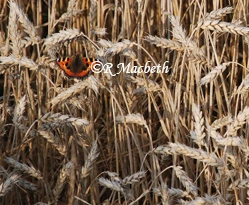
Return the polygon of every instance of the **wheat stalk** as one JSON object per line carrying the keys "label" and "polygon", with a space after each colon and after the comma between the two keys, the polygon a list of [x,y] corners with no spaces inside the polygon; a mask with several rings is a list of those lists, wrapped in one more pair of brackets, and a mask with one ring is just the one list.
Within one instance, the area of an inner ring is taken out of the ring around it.
{"label": "wheat stalk", "polygon": [[228,14],[232,13],[233,9],[233,7],[231,7],[227,6],[227,7],[222,8],[215,10],[214,10],[209,13],[205,14],[204,20],[205,19],[220,19],[224,16]]}
{"label": "wheat stalk", "polygon": [[246,76],[241,83],[237,90],[235,90],[232,96],[236,96],[234,95],[236,94],[246,95],[248,93],[249,85],[249,75],[246,75]]}
{"label": "wheat stalk", "polygon": [[224,204],[228,203],[224,200],[221,200],[220,197],[215,196],[211,196],[207,195],[204,197],[197,197],[193,200],[185,203],[187,205],[205,205],[207,204],[218,205]]}
{"label": "wheat stalk", "polygon": [[9,24],[9,37],[12,43],[12,51],[14,55],[14,56],[19,57],[22,53],[21,48],[22,50],[21,36],[20,32],[18,30],[17,18],[17,15],[14,8],[13,10],[13,7],[10,7]]}
{"label": "wheat stalk", "polygon": [[112,180],[116,181],[120,183],[122,182],[121,178],[119,176],[116,172],[107,171],[103,172],[108,175],[111,179]]}
{"label": "wheat stalk", "polygon": [[67,12],[62,14],[62,15],[55,23],[53,27],[53,28],[60,22],[68,21],[69,20],[74,17],[76,17],[82,14],[84,12],[81,10],[77,9],[78,3],[78,1],[76,0],[70,0],[68,3]]}
{"label": "wheat stalk", "polygon": [[58,33],[53,34],[52,36],[45,39],[44,44],[47,48],[48,49],[57,44],[66,42],[67,41],[71,41],[77,38],[81,37],[85,37],[85,34],[84,34],[77,29],[74,28],[74,29],[59,30],[61,31]]}
{"label": "wheat stalk", "polygon": [[116,122],[119,123],[132,123],[137,124],[143,126],[147,127],[145,126],[147,126],[146,121],[145,121],[143,116],[142,115],[138,113],[139,114],[129,114],[125,116],[116,116]]}
{"label": "wheat stalk", "polygon": [[243,138],[239,137],[228,137],[224,138],[222,137],[218,138],[216,137],[214,138],[218,145],[227,146],[237,146],[241,148],[243,148],[245,146],[245,142]]}
{"label": "wheat stalk", "polygon": [[163,205],[168,205],[173,203],[173,198],[177,198],[190,197],[188,192],[187,194],[187,192],[180,189],[172,188],[171,189],[165,184],[167,183],[162,182],[159,187],[160,188],[153,188],[153,193],[161,197],[161,201]]}
{"label": "wheat stalk", "polygon": [[183,28],[178,18],[172,15],[171,14],[170,19],[172,26],[172,31],[174,39],[175,39],[182,44],[182,47],[186,48],[191,51],[191,52],[194,57],[197,56],[201,57],[205,59],[205,55],[204,51],[197,46],[197,43],[188,37],[187,36],[186,32]]}
{"label": "wheat stalk", "polygon": [[243,151],[246,156],[249,156],[249,148],[247,143],[244,138],[240,137],[222,137],[219,133],[212,129],[211,130],[211,137],[216,141],[218,145],[227,146],[236,146]]}
{"label": "wheat stalk", "polygon": [[25,189],[27,189],[32,191],[36,191],[37,190],[37,186],[34,184],[22,178],[18,178],[20,179],[17,181],[17,184]]}
{"label": "wheat stalk", "polygon": [[146,89],[146,91],[151,92],[153,92],[161,90],[161,86],[157,83],[149,79],[145,80],[144,78],[136,77],[129,75],[125,75],[125,79],[132,83],[136,84],[140,86],[143,86],[142,89]]}
{"label": "wheat stalk", "polygon": [[237,35],[248,36],[249,32],[249,28],[247,27],[242,26],[235,23],[233,23],[223,22],[219,20],[207,19],[208,20],[204,20],[204,22],[200,22],[197,26],[203,29],[207,29],[215,31],[223,32],[227,33],[231,33]]}
{"label": "wheat stalk", "polygon": [[60,171],[59,178],[58,176],[56,184],[53,190],[52,191],[55,201],[56,202],[58,201],[61,193],[65,185],[66,181],[70,174],[70,171],[72,167],[72,162],[69,162],[65,164]]}
{"label": "wheat stalk", "polygon": [[234,188],[234,187],[238,189],[241,189],[248,188],[249,184],[249,178],[245,178],[247,179],[239,179],[237,180],[228,187],[229,190],[233,190],[231,189]]}
{"label": "wheat stalk", "polygon": [[40,171],[35,169],[34,167],[30,167],[27,165],[23,163],[19,163],[19,162],[10,157],[6,157],[5,160],[6,162],[18,170],[26,173],[33,177],[34,177],[40,180],[44,178],[41,176],[41,172]]}
{"label": "wheat stalk", "polygon": [[102,177],[98,179],[100,180],[99,181],[100,185],[107,187],[115,191],[122,192],[124,192],[124,189],[122,188],[120,183],[116,181],[106,179]]}
{"label": "wheat stalk", "polygon": [[135,44],[130,41],[126,39],[121,42],[115,43],[111,46],[113,47],[108,48],[105,53],[106,58],[107,57],[112,56],[121,52],[128,48],[134,47],[132,46]]}
{"label": "wheat stalk", "polygon": [[63,101],[64,101],[80,92],[84,89],[86,88],[91,89],[96,93],[98,93],[98,86],[97,81],[93,76],[89,76],[86,80],[82,81],[79,82],[75,84],[66,90],[67,91],[61,92],[61,93],[51,100],[52,107],[56,106],[59,103],[63,103]]}
{"label": "wheat stalk", "polygon": [[61,126],[67,124],[72,125],[76,127],[84,126],[88,126],[89,125],[89,121],[85,119],[78,118],[72,117],[68,115],[63,115],[59,113],[53,113],[55,114],[50,113],[46,113],[40,120],[43,122],[48,123],[52,126],[55,127]]}
{"label": "wheat stalk", "polygon": [[175,188],[172,188],[168,189],[168,191],[169,195],[179,198],[181,198],[189,196],[189,194],[187,192],[180,189]]}
{"label": "wheat stalk", "polygon": [[179,18],[172,15],[170,17],[170,21],[172,25],[172,30],[173,38],[174,38],[179,42],[184,45],[186,45],[186,44],[188,40],[186,32],[185,28],[184,30],[179,20]]}
{"label": "wheat stalk", "polygon": [[226,134],[227,136],[232,135],[236,135],[236,131],[242,127],[246,122],[246,121],[249,117],[249,107],[245,107],[243,111],[240,111],[236,118],[234,120],[231,124],[230,126],[229,124]]}
{"label": "wheat stalk", "polygon": [[138,182],[140,179],[145,177],[145,172],[143,171],[138,172],[130,176],[125,177],[122,181],[118,176],[117,173],[113,172],[108,172],[108,171],[104,173],[107,173],[111,178],[111,180],[105,179],[107,178],[100,177],[99,180],[100,185],[107,187],[115,191],[121,192],[125,197],[132,197],[128,192],[128,190],[123,187],[128,184],[132,184]]}
{"label": "wheat stalk", "polygon": [[26,57],[21,57],[20,59],[15,56],[12,53],[11,55],[7,57],[3,56],[0,56],[1,65],[20,65],[18,66],[29,68],[31,70],[38,70],[38,66],[35,62],[30,59]]}
{"label": "wheat stalk", "polygon": [[124,185],[128,184],[132,184],[138,182],[139,182],[140,179],[145,177],[146,172],[145,171],[142,171],[138,172],[126,177],[122,180],[122,182]]}
{"label": "wheat stalk", "polygon": [[190,136],[194,141],[195,143],[199,145],[199,147],[205,144],[204,141],[205,136],[206,136],[204,132],[204,119],[200,110],[199,106],[198,106],[195,104],[193,104],[193,114],[195,121],[194,125],[195,129],[195,130],[190,132],[191,135]]}
{"label": "wheat stalk", "polygon": [[24,95],[19,101],[19,102],[16,106],[14,111],[13,122],[16,127],[24,133],[25,131],[26,133],[27,128],[28,127],[26,127],[22,124],[23,118],[23,114],[25,110],[26,102],[26,95]]}
{"label": "wheat stalk", "polygon": [[113,45],[114,44],[110,41],[103,39],[99,39],[98,44],[103,47],[106,48],[111,48]]}
{"label": "wheat stalk", "polygon": [[8,177],[5,181],[0,184],[0,197],[1,197],[5,195],[11,190],[12,186],[18,182],[20,177],[20,176],[16,174],[12,174],[14,175]]}
{"label": "wheat stalk", "polygon": [[157,46],[157,47],[168,48],[173,49],[171,50],[183,51],[184,49],[179,42],[175,41],[176,40],[171,40],[155,36],[149,35],[145,37],[145,40],[149,42],[151,44],[153,44]]}
{"label": "wheat stalk", "polygon": [[89,173],[93,167],[94,162],[96,161],[99,155],[97,143],[97,141],[94,141],[91,148],[90,153],[89,153],[86,161],[85,162],[84,166],[82,166],[81,171],[81,177],[84,178],[88,176],[89,174]]}
{"label": "wheat stalk", "polygon": [[15,122],[19,120],[19,119],[23,114],[25,110],[26,102],[26,95],[24,95],[19,101],[16,106],[14,112],[13,122]]}
{"label": "wheat stalk", "polygon": [[230,124],[233,120],[231,115],[230,115],[223,117],[214,121],[211,125],[212,129],[216,130],[221,128]]}
{"label": "wheat stalk", "polygon": [[187,146],[183,144],[177,143],[169,143],[169,145],[168,146],[164,146],[162,145],[157,147],[154,151],[156,153],[171,155],[175,154],[177,155],[181,155],[188,156],[192,158],[200,160],[202,162],[206,163],[207,165],[214,166],[223,166],[223,162],[214,154],[216,153],[208,153],[203,150],[192,148]]}
{"label": "wheat stalk", "polygon": [[188,177],[186,172],[181,169],[183,168],[179,166],[175,166],[174,169],[175,172],[177,177],[178,177],[180,181],[183,185],[186,188],[187,192],[191,193],[195,196],[199,195],[197,193],[198,188],[197,190],[197,188],[189,177]]}
{"label": "wheat stalk", "polygon": [[165,184],[167,183],[162,182],[159,187],[160,188],[153,188],[153,193],[161,197],[161,201],[163,205],[167,205],[169,201],[170,203],[171,201],[170,195],[168,190],[169,190],[167,185]]}
{"label": "wheat stalk", "polygon": [[37,37],[36,31],[33,25],[29,20],[28,18],[15,2],[14,0],[9,0],[9,5],[12,11],[18,15],[18,20],[23,26],[24,30],[31,38],[26,37],[27,41],[31,41],[33,43],[31,44],[36,43],[36,44],[40,41],[40,37],[38,35]]}
{"label": "wheat stalk", "polygon": [[103,37],[103,36],[107,35],[107,30],[106,32],[107,28],[99,27],[95,26],[93,31],[94,33],[95,34],[101,37]]}
{"label": "wheat stalk", "polygon": [[61,142],[60,141],[51,131],[39,130],[38,129],[38,133],[43,137],[49,141],[47,142],[50,142],[58,151],[61,155],[66,156],[67,153],[66,146]]}
{"label": "wheat stalk", "polygon": [[201,64],[205,65],[208,64],[207,58],[202,54],[200,54],[193,52],[192,54],[191,52],[187,54],[187,60],[191,61],[193,63],[197,64]]}
{"label": "wheat stalk", "polygon": [[98,1],[96,0],[91,0],[90,3],[91,1],[90,8],[90,24],[91,28],[90,28],[93,32],[93,29],[95,26],[97,18],[97,5]]}
{"label": "wheat stalk", "polygon": [[217,76],[223,72],[229,64],[230,63],[224,63],[222,64],[217,66],[212,69],[210,73],[209,73],[204,77],[200,80],[200,84],[203,85],[214,81],[217,77]]}

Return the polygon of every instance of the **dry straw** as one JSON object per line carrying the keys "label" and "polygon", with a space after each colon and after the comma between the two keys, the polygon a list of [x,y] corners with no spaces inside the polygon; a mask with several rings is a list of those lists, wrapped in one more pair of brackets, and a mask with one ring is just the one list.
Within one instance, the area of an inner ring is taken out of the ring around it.
{"label": "dry straw", "polygon": [[[179,3],[181,1],[104,1],[88,0],[52,1],[48,4],[44,1],[26,1],[6,0],[1,2],[0,60],[0,116],[0,204],[104,204],[108,205],[121,204],[125,205],[146,204],[247,204],[249,199],[248,184],[248,158],[249,154],[247,122],[249,109],[246,105],[248,92],[248,29],[245,19],[249,13],[240,3],[221,1],[225,8],[202,1]],[[168,60],[172,73],[145,73],[113,76],[104,73],[90,74],[84,79],[69,79],[54,70],[57,56],[71,57],[77,55],[100,58],[104,63],[112,63],[112,73],[116,72],[120,63],[142,66],[148,61],[152,61],[154,65]],[[100,50],[88,49],[88,42]]]}

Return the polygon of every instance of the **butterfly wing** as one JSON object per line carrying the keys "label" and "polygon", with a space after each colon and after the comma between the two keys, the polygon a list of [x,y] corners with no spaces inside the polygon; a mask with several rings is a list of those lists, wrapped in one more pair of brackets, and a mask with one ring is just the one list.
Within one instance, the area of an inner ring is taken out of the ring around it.
{"label": "butterfly wing", "polygon": [[63,70],[66,75],[70,77],[74,77],[74,72],[71,71],[71,69],[70,65],[72,64],[73,60],[73,58],[69,57],[65,58],[57,59],[57,63],[62,70]]}
{"label": "butterfly wing", "polygon": [[81,61],[82,59],[82,64],[81,69],[78,73],[77,71],[77,77],[83,78],[84,77],[88,75],[92,69],[92,66],[94,62],[94,59],[92,58],[82,58]]}
{"label": "butterfly wing", "polygon": [[92,69],[92,67],[95,62],[96,61],[92,58],[79,58],[78,54],[75,58],[70,58],[70,57],[58,59],[57,62],[57,63],[59,66],[64,72],[68,77],[83,78],[87,76],[90,72]]}

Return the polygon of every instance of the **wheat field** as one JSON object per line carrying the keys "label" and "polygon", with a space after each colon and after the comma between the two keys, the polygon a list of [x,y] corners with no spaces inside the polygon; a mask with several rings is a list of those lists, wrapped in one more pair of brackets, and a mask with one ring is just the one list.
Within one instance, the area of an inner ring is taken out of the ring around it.
{"label": "wheat field", "polygon": [[[122,0],[118,1],[92,0],[50,0],[46,1],[14,0],[0,0],[0,188],[0,205],[7,205],[174,205],[178,204],[193,205],[249,204],[249,148],[248,144],[249,128],[248,124],[249,116],[248,96],[249,86],[248,64],[249,58],[249,27],[247,27],[249,14],[249,1],[180,1]],[[67,77],[57,63],[58,58],[73,57],[77,55],[89,58],[98,58],[104,64],[112,64],[111,72],[92,72],[83,79]],[[143,72],[139,73],[119,72],[118,65],[144,66],[147,62],[152,66],[162,65],[164,61],[168,63],[168,72],[163,73]]]}

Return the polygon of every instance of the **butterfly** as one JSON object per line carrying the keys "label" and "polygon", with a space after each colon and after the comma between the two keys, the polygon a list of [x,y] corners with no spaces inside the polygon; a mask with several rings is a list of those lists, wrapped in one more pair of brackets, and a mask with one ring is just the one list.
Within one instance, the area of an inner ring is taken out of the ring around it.
{"label": "butterfly", "polygon": [[69,57],[57,59],[57,64],[59,65],[60,69],[62,69],[66,75],[66,76],[70,77],[79,78],[83,78],[87,76],[90,72],[92,69],[93,64],[97,62],[92,58],[85,58],[87,57],[82,58],[78,55],[77,55],[73,58],[74,57]]}

